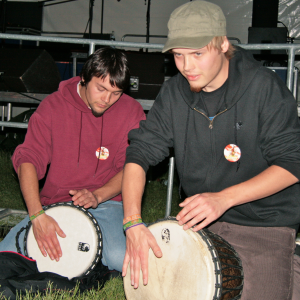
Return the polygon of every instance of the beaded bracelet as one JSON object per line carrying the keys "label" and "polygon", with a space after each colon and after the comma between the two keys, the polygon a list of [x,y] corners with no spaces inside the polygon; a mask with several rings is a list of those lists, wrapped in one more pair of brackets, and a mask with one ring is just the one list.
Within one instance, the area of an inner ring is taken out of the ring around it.
{"label": "beaded bracelet", "polygon": [[123,224],[123,225],[130,221],[131,221],[141,218],[141,215],[140,214],[136,214],[129,217],[125,218],[124,217]]}
{"label": "beaded bracelet", "polygon": [[138,218],[138,219],[131,221],[128,222],[123,225],[123,230],[125,231],[129,228],[135,226],[133,225],[141,224],[143,223],[141,218]]}
{"label": "beaded bracelet", "polygon": [[31,216],[30,216],[29,220],[30,218],[30,222],[31,221],[42,214],[46,212],[43,210],[42,210],[37,213]]}

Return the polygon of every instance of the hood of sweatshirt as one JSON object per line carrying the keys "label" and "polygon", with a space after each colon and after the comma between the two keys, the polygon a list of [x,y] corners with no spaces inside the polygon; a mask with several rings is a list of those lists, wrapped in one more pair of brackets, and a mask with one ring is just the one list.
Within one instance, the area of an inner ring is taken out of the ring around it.
{"label": "hood of sweatshirt", "polygon": [[77,109],[82,112],[86,113],[90,113],[91,111],[89,108],[79,95],[76,88],[75,90],[74,87],[74,82],[79,83],[81,79],[79,76],[78,76],[69,80],[63,81],[60,83],[59,88],[58,90],[67,102],[68,102]]}
{"label": "hood of sweatshirt", "polygon": [[[260,66],[258,62],[254,60],[251,54],[245,50],[235,45],[235,50],[233,58],[229,62],[229,73],[227,87],[225,94],[225,98],[222,109],[220,110],[229,109],[234,106],[244,93],[254,78]],[[196,108],[206,114],[206,113],[203,107],[197,107],[199,104],[199,93],[191,91],[188,81],[180,74],[179,74],[177,82],[179,86],[179,90],[183,98],[186,102],[192,109]],[[244,70],[247,69],[247,76],[244,76]]]}

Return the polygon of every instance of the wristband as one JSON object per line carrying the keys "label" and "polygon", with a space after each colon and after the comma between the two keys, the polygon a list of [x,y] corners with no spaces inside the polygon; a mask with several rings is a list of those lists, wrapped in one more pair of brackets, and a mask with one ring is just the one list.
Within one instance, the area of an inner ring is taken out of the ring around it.
{"label": "wristband", "polygon": [[123,225],[123,230],[125,231],[129,228],[133,226],[138,224],[142,224],[143,223],[141,218],[137,219],[132,221],[130,221]]}
{"label": "wristband", "polygon": [[123,224],[123,225],[129,222],[130,221],[131,221],[141,218],[141,215],[140,214],[136,214],[129,217],[125,218],[124,217]]}
{"label": "wristband", "polygon": [[126,232],[127,230],[133,227],[141,225],[145,225],[143,222],[141,223],[139,223],[126,228],[124,231]]}
{"label": "wristband", "polygon": [[46,212],[43,210],[42,210],[37,213],[29,217],[30,221],[31,221],[42,214]]}

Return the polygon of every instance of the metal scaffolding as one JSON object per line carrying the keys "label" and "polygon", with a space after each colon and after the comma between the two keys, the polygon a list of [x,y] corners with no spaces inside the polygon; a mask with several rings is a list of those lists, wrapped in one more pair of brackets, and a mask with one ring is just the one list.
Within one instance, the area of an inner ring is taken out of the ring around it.
{"label": "metal scaffolding", "polygon": [[[163,44],[140,43],[132,42],[99,40],[75,38],[50,37],[29,35],[7,34],[0,34],[0,39],[35,41],[39,44],[39,42],[48,42],[67,43],[84,44],[89,45],[89,55],[93,53],[96,45],[107,46],[112,46],[124,49],[125,48],[139,48],[162,50],[163,48]],[[293,76],[295,61],[295,57],[296,51],[300,49],[300,44],[239,44],[240,47],[250,50],[286,50],[288,57],[287,77],[286,86],[292,91],[294,87],[293,80]],[[0,126],[5,127],[27,128],[27,123],[8,122],[11,118],[11,113],[12,103],[33,103],[38,104],[40,101],[24,97],[19,97],[16,93],[6,92],[0,92],[0,102],[7,102],[7,121],[4,121],[4,105],[2,108],[2,121],[0,121]],[[167,194],[166,212],[165,215],[166,217],[170,215],[171,209],[173,182],[175,163],[174,157],[171,157],[169,161],[169,172]],[[145,110],[149,110],[155,100],[145,100],[137,99],[142,105]],[[41,100],[45,98],[48,95],[36,94],[28,94],[29,96],[37,98]],[[298,115],[299,113],[299,107],[298,109]]]}

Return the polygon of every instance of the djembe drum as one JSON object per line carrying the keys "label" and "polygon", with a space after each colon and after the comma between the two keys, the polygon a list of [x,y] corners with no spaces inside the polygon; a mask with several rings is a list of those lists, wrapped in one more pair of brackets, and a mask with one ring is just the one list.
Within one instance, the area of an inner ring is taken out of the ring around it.
{"label": "djembe drum", "polygon": [[232,246],[219,236],[206,229],[195,232],[190,229],[185,231],[178,223],[175,218],[170,217],[166,219],[157,221],[148,227],[154,236],[163,253],[163,258],[156,258],[151,249],[149,250],[148,279],[148,284],[144,287],[142,277],[142,272],[140,273],[139,286],[136,290],[131,286],[130,273],[129,267],[124,278],[124,287],[127,300],[156,300],[178,299],[195,300],[235,300],[240,299],[243,286],[243,271],[241,261]]}
{"label": "djembe drum", "polygon": [[24,241],[24,251],[25,255],[36,260],[38,270],[41,272],[49,272],[56,273],[69,279],[83,275],[89,274],[94,268],[101,258],[102,246],[102,236],[100,228],[97,221],[89,211],[79,206],[75,206],[70,202],[65,203],[57,203],[44,208],[46,214],[54,218],[66,235],[65,239],[57,236],[62,250],[62,256],[58,262],[49,258],[49,256],[44,257],[39,248],[34,236],[32,227],[30,222],[25,234]]}

